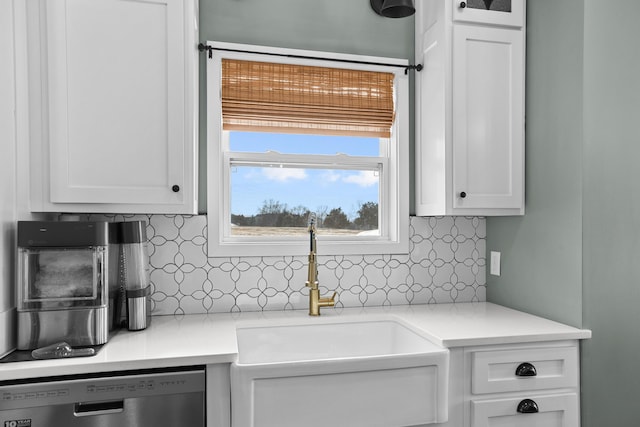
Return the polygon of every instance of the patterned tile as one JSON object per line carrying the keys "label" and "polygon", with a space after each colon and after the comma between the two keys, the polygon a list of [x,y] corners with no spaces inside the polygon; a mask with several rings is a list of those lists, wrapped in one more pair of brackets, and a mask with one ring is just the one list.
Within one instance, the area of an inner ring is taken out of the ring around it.
{"label": "patterned tile", "polygon": [[[154,314],[174,314],[303,309],[307,307],[307,291],[304,287],[306,276],[306,257],[252,257],[206,258],[206,216],[160,215],[89,215],[89,219],[116,221],[143,220],[147,222],[147,229],[153,309]],[[409,255],[318,256],[318,268],[322,294],[338,291],[338,307],[376,306],[486,301],[486,223],[483,217],[410,217],[410,251]]]}

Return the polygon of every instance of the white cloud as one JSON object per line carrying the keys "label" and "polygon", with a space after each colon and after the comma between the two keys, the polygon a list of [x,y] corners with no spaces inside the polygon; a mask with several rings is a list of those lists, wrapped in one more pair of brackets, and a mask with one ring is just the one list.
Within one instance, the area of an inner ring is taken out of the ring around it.
{"label": "white cloud", "polygon": [[375,185],[379,183],[379,179],[377,175],[372,171],[361,171],[355,175],[349,175],[342,180],[347,183],[350,183],[358,185],[362,187],[369,187]]}
{"label": "white cloud", "polygon": [[269,180],[281,182],[285,182],[293,180],[303,180],[307,178],[306,170],[302,169],[282,168],[263,168],[263,175]]}
{"label": "white cloud", "polygon": [[341,178],[341,174],[331,171],[327,171],[321,175],[321,182],[326,183],[326,182],[330,182],[331,183],[336,182]]}

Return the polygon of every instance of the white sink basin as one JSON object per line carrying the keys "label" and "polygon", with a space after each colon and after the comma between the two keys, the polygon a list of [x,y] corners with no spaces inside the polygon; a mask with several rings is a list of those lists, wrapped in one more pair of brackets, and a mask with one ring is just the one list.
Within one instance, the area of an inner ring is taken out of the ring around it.
{"label": "white sink basin", "polygon": [[231,366],[232,412],[233,427],[317,427],[330,425],[334,427],[395,427],[420,425],[447,421],[448,350],[436,345],[407,326],[394,320],[379,320],[339,323],[318,323],[288,326],[268,326],[237,328],[239,353],[237,361]]}
{"label": "white sink basin", "polygon": [[239,350],[239,364],[256,364],[329,360],[416,354],[442,349],[396,321],[386,320],[366,322],[310,324],[303,325],[238,328],[237,335]]}

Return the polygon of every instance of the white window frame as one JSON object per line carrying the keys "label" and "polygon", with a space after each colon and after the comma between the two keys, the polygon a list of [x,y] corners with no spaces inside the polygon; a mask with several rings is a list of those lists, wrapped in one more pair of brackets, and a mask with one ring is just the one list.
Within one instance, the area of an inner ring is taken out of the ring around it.
{"label": "white window frame", "polygon": [[[317,236],[319,255],[407,254],[409,247],[409,88],[408,77],[402,67],[408,65],[408,61],[399,59],[364,56],[217,42],[207,42],[215,50],[211,51],[212,59],[206,53],[207,63],[207,189],[208,253],[209,257],[308,255],[308,239],[301,236],[267,237],[230,236],[230,161],[290,161],[315,166],[314,160],[322,157],[340,162],[346,167],[366,167],[372,164],[371,158],[339,155],[331,156],[266,153],[255,156],[229,152],[228,132],[222,131],[221,90],[221,62],[223,58],[243,60],[342,68],[394,73],[395,119],[388,142],[381,140],[381,150],[387,150],[388,156],[375,159],[375,163],[381,164],[384,171],[380,181],[380,236]],[[390,64],[386,65],[374,65],[365,63]]]}

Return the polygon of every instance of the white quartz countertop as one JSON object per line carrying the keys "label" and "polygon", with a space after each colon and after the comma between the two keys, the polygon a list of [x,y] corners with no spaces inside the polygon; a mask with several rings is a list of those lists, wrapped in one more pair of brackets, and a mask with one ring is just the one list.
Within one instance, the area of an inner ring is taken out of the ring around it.
{"label": "white quartz countertop", "polygon": [[450,348],[455,347],[579,339],[591,338],[591,331],[579,329],[490,303],[464,303],[365,308],[323,309],[321,317],[309,317],[305,311],[281,311],[223,314],[168,316],[154,316],[150,326],[144,331],[133,332],[122,330],[113,335],[96,356],[65,359],[7,363],[0,363],[0,381],[53,376],[127,370],[227,363],[235,361],[237,354],[236,327],[276,324],[280,325],[310,323],[377,320],[381,318],[394,318],[419,329],[436,344]]}

